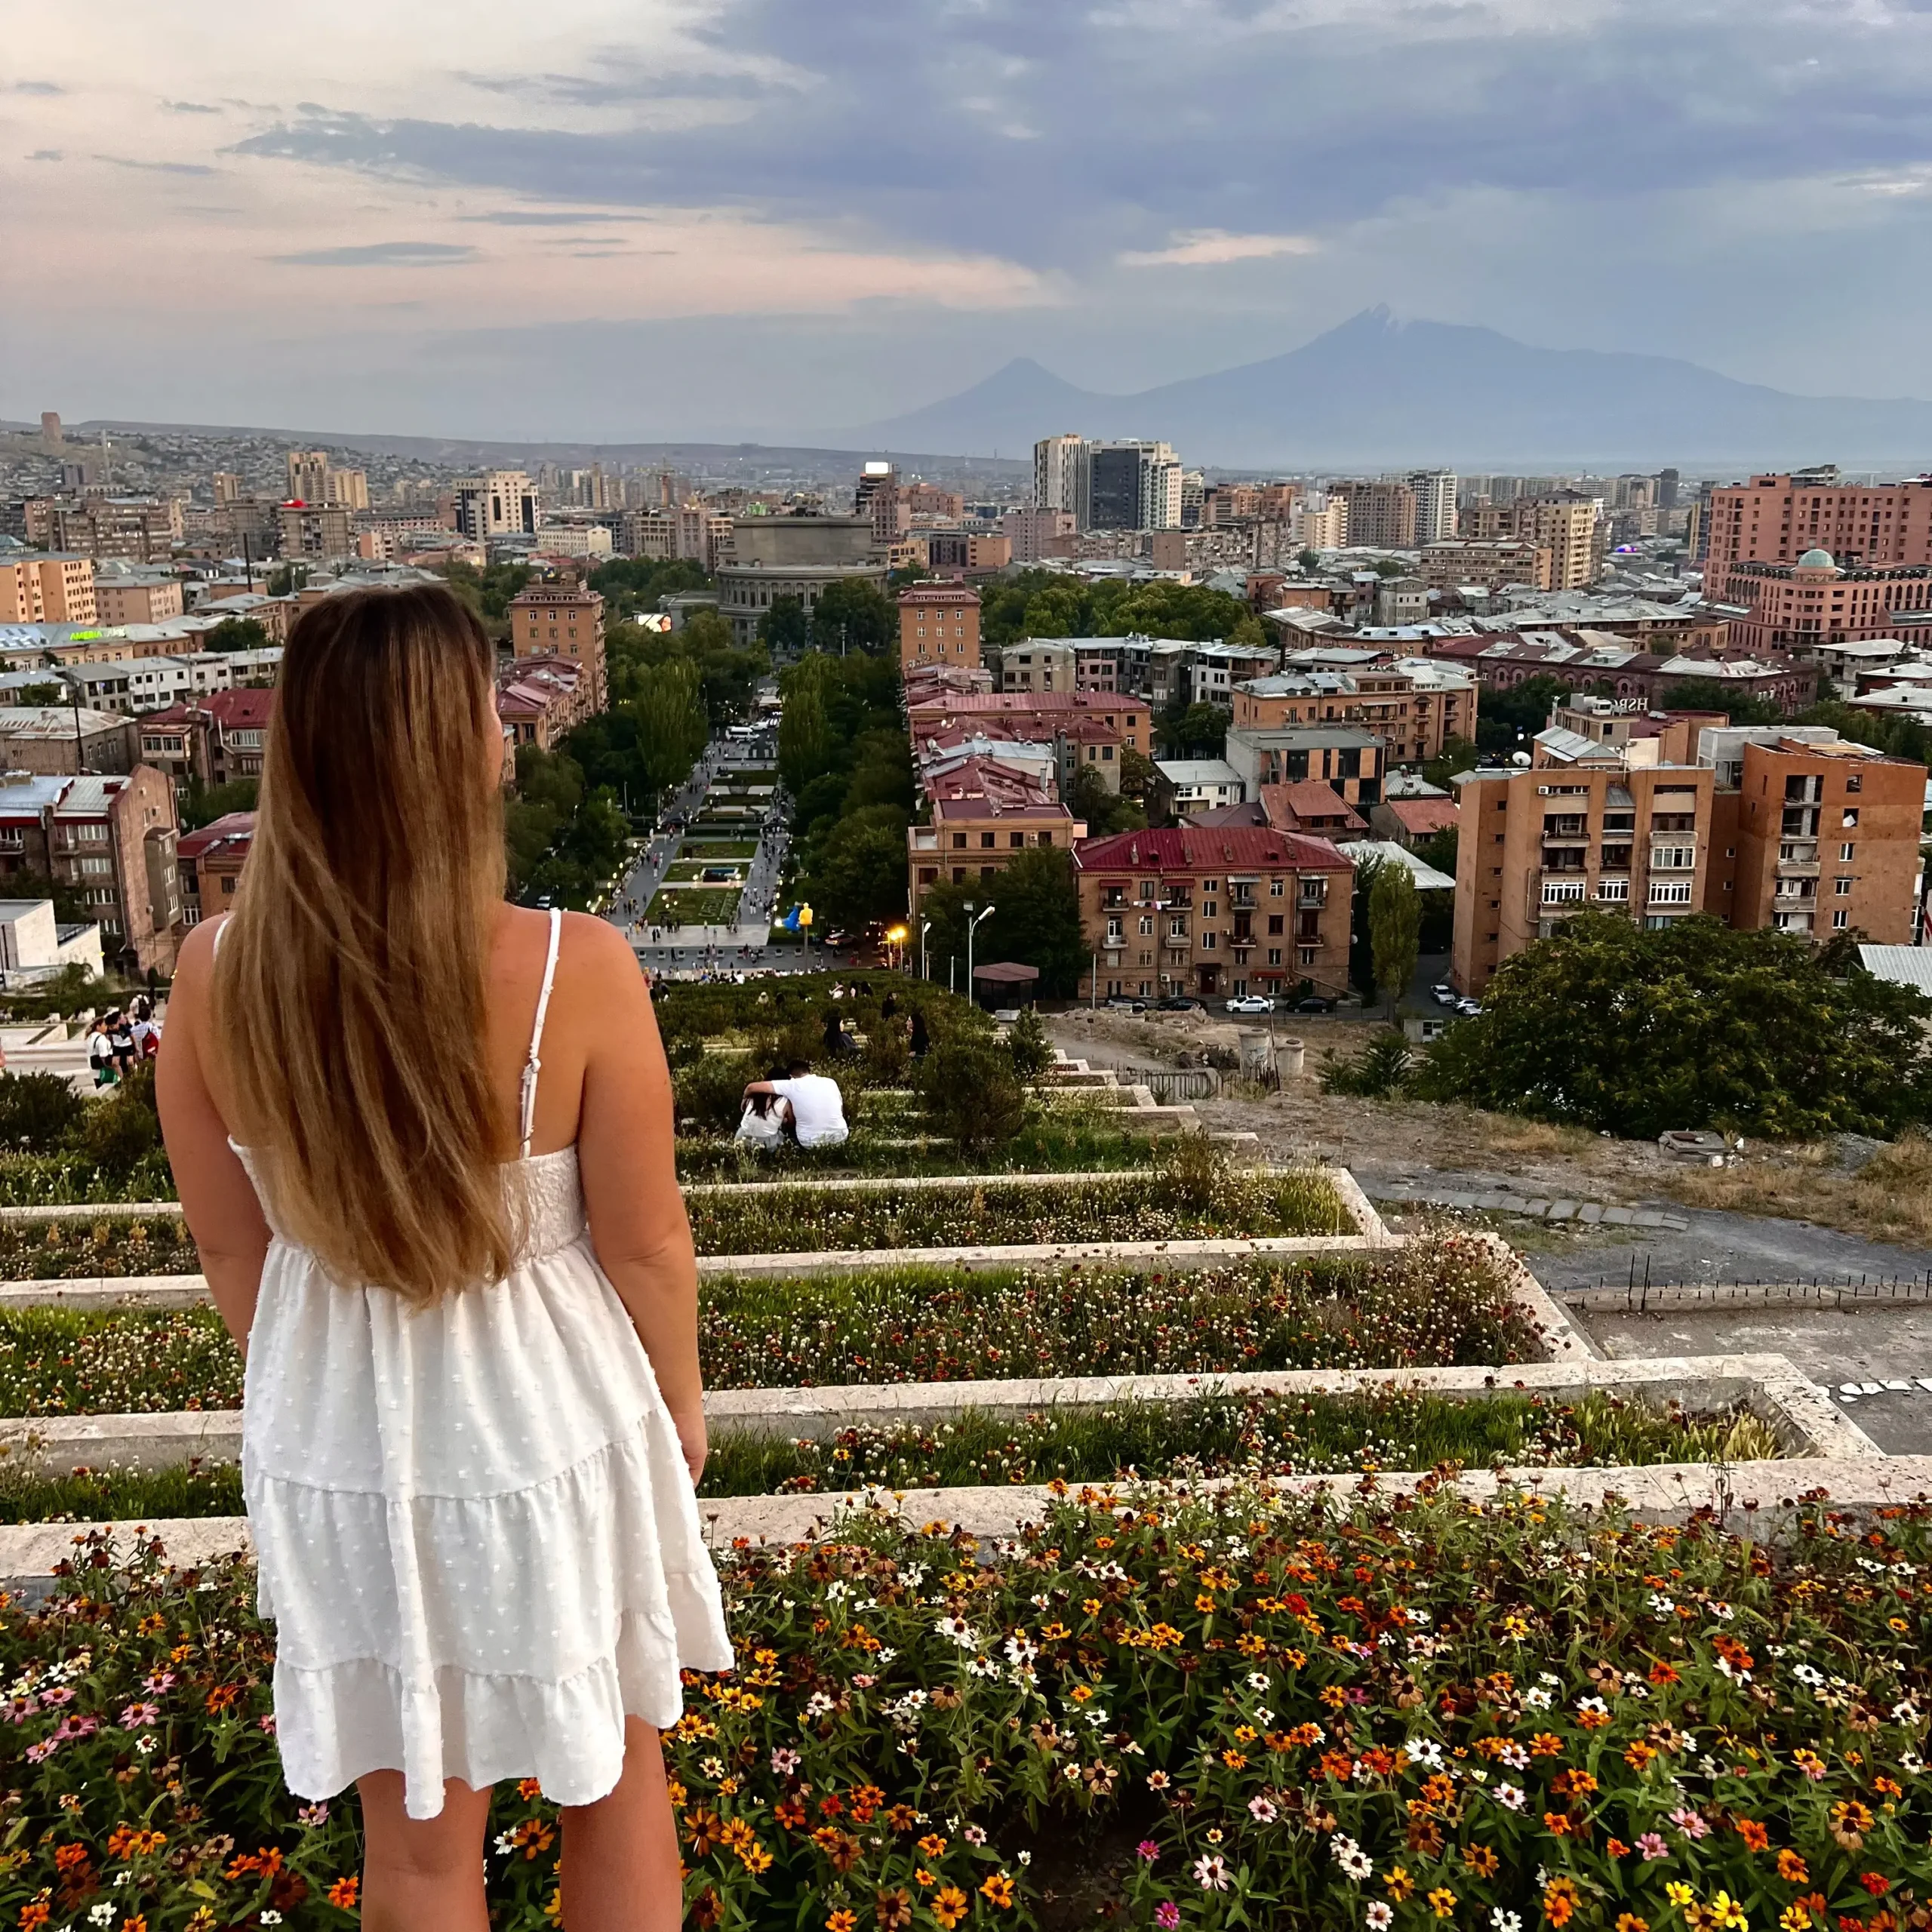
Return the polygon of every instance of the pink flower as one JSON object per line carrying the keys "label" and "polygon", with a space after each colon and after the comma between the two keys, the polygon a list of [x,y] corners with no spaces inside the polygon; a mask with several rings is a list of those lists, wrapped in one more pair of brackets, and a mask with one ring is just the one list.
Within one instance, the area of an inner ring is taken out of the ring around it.
{"label": "pink flower", "polygon": [[56,1734],[26,1748],[24,1755],[29,1763],[37,1764],[44,1761],[54,1754],[63,1740]]}
{"label": "pink flower", "polygon": [[258,1727],[263,1733],[272,1736],[276,1734],[276,1719],[272,1713],[263,1715],[258,1719]]}
{"label": "pink flower", "polygon": [[1229,1874],[1224,1859],[1217,1854],[1203,1856],[1197,1860],[1192,1869],[1194,1876],[1203,1890],[1228,1889]]}
{"label": "pink flower", "polygon": [[123,1728],[134,1728],[152,1726],[159,1716],[158,1707],[152,1703],[130,1703],[120,1712],[119,1722]]}
{"label": "pink flower", "polygon": [[297,1810],[297,1820],[304,1827],[314,1828],[321,1825],[326,1822],[329,1815],[329,1806],[326,1801],[304,1805]]}
{"label": "pink flower", "polygon": [[798,1769],[801,1761],[800,1754],[793,1750],[781,1747],[773,1749],[771,1760],[772,1771],[780,1776],[788,1776]]}
{"label": "pink flower", "polygon": [[1711,1827],[1700,1814],[1689,1807],[1680,1807],[1670,1814],[1670,1822],[1675,1825],[1693,1841],[1700,1841],[1709,1835]]}
{"label": "pink flower", "polygon": [[1155,1911],[1155,1923],[1165,1932],[1171,1932],[1180,1924],[1180,1914],[1178,1906],[1171,1901],[1161,1903]]}
{"label": "pink flower", "polygon": [[1670,1855],[1667,1843],[1660,1834],[1651,1832],[1643,1834],[1637,1841],[1636,1848],[1647,1863],[1666,1859]]}
{"label": "pink flower", "polygon": [[1265,1797],[1257,1795],[1250,1800],[1247,1807],[1252,1817],[1259,1823],[1266,1824],[1275,1822],[1278,1816],[1277,1808],[1272,1801]]}
{"label": "pink flower", "polygon": [[171,1689],[178,1680],[173,1671],[164,1670],[151,1675],[143,1680],[143,1688],[151,1694],[160,1695]]}
{"label": "pink flower", "polygon": [[968,1825],[961,1835],[967,1843],[977,1846],[985,1844],[986,1835],[983,1829],[975,1825]]}
{"label": "pink flower", "polygon": [[38,1697],[29,1695],[10,1700],[6,1708],[11,1721],[17,1725],[40,1709]]}
{"label": "pink flower", "polygon": [[1143,1839],[1137,1847],[1137,1856],[1140,1860],[1150,1865],[1157,1860],[1159,1855],[1159,1847],[1156,1842],[1150,1839]]}
{"label": "pink flower", "polygon": [[42,1705],[48,1708],[54,1708],[63,1706],[72,1701],[75,1694],[70,1687],[60,1686],[48,1688],[40,1694]]}
{"label": "pink flower", "polygon": [[855,1687],[863,1689],[872,1688],[877,1681],[875,1677],[869,1674],[855,1674],[851,1681]]}

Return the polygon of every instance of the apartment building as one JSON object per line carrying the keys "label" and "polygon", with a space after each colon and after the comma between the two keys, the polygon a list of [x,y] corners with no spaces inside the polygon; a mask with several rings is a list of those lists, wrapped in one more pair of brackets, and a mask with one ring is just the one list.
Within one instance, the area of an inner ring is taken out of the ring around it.
{"label": "apartment building", "polygon": [[1264,786],[1315,779],[1329,785],[1349,804],[1366,808],[1380,801],[1387,746],[1380,736],[1353,726],[1324,724],[1292,725],[1278,728],[1233,727],[1226,734],[1225,758],[1241,777],[1246,798],[1260,798]]}
{"label": "apartment building", "polygon": [[604,600],[600,592],[582,586],[531,583],[512,600],[508,608],[513,657],[516,658],[564,658],[576,661],[587,672],[592,709],[602,711],[606,701],[606,677],[603,631]]}
{"label": "apartment building", "polygon": [[1463,538],[1488,540],[1511,537],[1551,552],[1550,587],[1558,592],[1585,589],[1600,574],[1603,558],[1597,500],[1574,491],[1561,491],[1501,503],[1482,503],[1464,509],[1460,533]]}
{"label": "apartment building", "polygon": [[211,788],[241,778],[258,777],[263,768],[267,737],[278,695],[273,688],[233,688],[211,691],[142,717],[137,721],[142,763],[168,775],[179,794],[191,784]]}
{"label": "apartment building", "polygon": [[1090,447],[1085,438],[1076,435],[1064,434],[1040,439],[1035,445],[1033,506],[1046,512],[1064,513],[1073,518],[1076,528],[1085,520],[1088,497],[1088,459]]}
{"label": "apartment building", "polygon": [[917,583],[900,593],[897,599],[902,672],[917,663],[940,663],[976,670],[981,666],[980,619],[981,601],[977,592],[958,583]]}
{"label": "apartment building", "polygon": [[1553,589],[1554,555],[1548,546],[1514,537],[1484,540],[1459,537],[1423,544],[1420,553],[1424,583],[1430,589],[1447,591],[1472,587],[1491,592],[1512,586],[1524,586],[1546,592]]}
{"label": "apartment building", "polygon": [[8,769],[45,775],[72,774],[85,771],[126,774],[136,763],[136,738],[131,721],[117,714],[63,703],[55,705],[0,705],[0,764]]}
{"label": "apartment building", "polygon": [[192,927],[203,918],[230,909],[251,845],[256,816],[252,811],[226,814],[195,830],[180,834],[176,847],[183,927]]}
{"label": "apartment building", "polygon": [[1890,484],[1857,485],[1843,484],[1834,465],[1807,472],[1755,475],[1746,483],[1712,490],[1705,528],[1708,533],[1706,592],[1727,601],[1743,601],[1730,582],[1734,567],[1746,562],[1796,563],[1807,551],[1822,550],[1847,568],[1932,565],[1932,475]]}
{"label": "apartment building", "polygon": [[184,614],[183,586],[180,579],[173,577],[145,577],[110,574],[95,577],[93,586],[96,607],[96,620],[105,626],[162,623]]}
{"label": "apartment building", "polygon": [[1113,793],[1120,790],[1121,753],[1126,747],[1144,752],[1151,748],[1150,715],[1145,700],[1112,693],[1075,691],[909,694],[908,712],[915,756],[953,733],[983,731],[1054,747],[1060,791],[1063,794],[1077,768],[1084,765]]}
{"label": "apartment building", "polygon": [[1478,769],[1457,778],[1460,826],[1451,978],[1462,992],[1479,993],[1502,962],[1557,930],[1563,919],[1587,906],[1629,914],[1657,928],[1700,911],[1705,905],[1715,774],[1709,767],[1660,761],[1660,739],[1607,745],[1563,730],[1538,735],[1529,768]]}
{"label": "apartment building", "polygon": [[1078,655],[1071,641],[1029,639],[1004,648],[999,654],[998,670],[999,689],[1003,692],[1062,691],[1079,689]]}
{"label": "apartment building", "polygon": [[1830,728],[1755,728],[1727,727],[1721,720],[1701,734],[1700,756],[1715,769],[1716,789],[1705,909],[1741,928],[1770,928],[1826,940],[1836,932],[1860,931],[1875,944],[1913,943],[1927,768],[1840,738]]}
{"label": "apartment building", "polygon": [[[94,563],[91,556],[73,552],[42,552],[0,558],[0,623],[92,624],[100,620]],[[176,587],[176,611],[180,610],[179,588]]]}
{"label": "apartment building", "polygon": [[1423,548],[1455,537],[1458,530],[1457,478],[1454,472],[1446,471],[1413,472],[1406,480],[1416,502],[1415,543]]}
{"label": "apartment building", "polygon": [[1334,481],[1327,487],[1328,503],[1346,505],[1347,542],[1352,546],[1380,549],[1407,550],[1417,547],[1416,491],[1406,482],[1385,479]]}
{"label": "apartment building", "polygon": [[966,500],[963,494],[927,481],[915,479],[902,486],[901,497],[912,517],[933,517],[955,521],[965,515]]}
{"label": "apartment building", "polygon": [[1085,502],[1071,504],[1083,530],[1177,530],[1181,528],[1182,465],[1171,448],[1164,441],[1126,440],[1089,444],[1084,454]]}
{"label": "apartment building", "polygon": [[928,822],[911,826],[907,831],[909,918],[917,922],[924,892],[940,881],[992,886],[1014,857],[1026,850],[1051,847],[1070,851],[1088,829],[1060,800],[1053,782],[1040,772],[999,756],[969,755],[931,761],[921,774],[920,788],[928,808]]}
{"label": "apartment building", "polygon": [[884,460],[866,462],[855,489],[854,515],[870,522],[875,542],[882,545],[891,544],[909,533],[911,525],[910,506],[903,500],[895,466]]}
{"label": "apartment building", "polygon": [[482,545],[511,536],[534,536],[539,522],[540,502],[538,490],[525,472],[503,469],[458,481],[454,490],[455,528],[462,534]]}
{"label": "apartment building", "polygon": [[594,715],[591,680],[586,667],[580,661],[566,657],[539,657],[518,659],[499,673],[495,685],[497,715],[514,746],[531,743],[546,751],[568,732]]}
{"label": "apartment building", "polygon": [[1330,842],[1260,826],[1183,827],[1130,832],[1081,841],[1074,850],[1083,932],[1094,964],[1081,979],[1081,997],[1187,992],[1206,998],[1254,992],[1276,995],[1307,980],[1323,992],[1339,992],[1346,986],[1352,879],[1352,863]]}
{"label": "apartment building", "polygon": [[1795,563],[1745,561],[1726,568],[1724,592],[1732,646],[1755,655],[1786,651],[1807,659],[1825,645],[1891,636],[1901,629],[1932,622],[1932,564],[1841,567],[1822,546],[1804,552]]}
{"label": "apartment building", "polygon": [[957,571],[974,576],[989,575],[1004,569],[1013,559],[1012,544],[1003,529],[931,529],[916,537],[928,568],[939,572]]}
{"label": "apartment building", "polygon": [[1008,512],[1002,517],[1001,527],[1010,544],[1010,561],[1023,565],[1035,563],[1049,557],[1066,557],[1072,555],[1078,525],[1072,510],[1051,507],[1029,506]]}
{"label": "apartment building", "polygon": [[184,536],[180,503],[173,499],[87,494],[77,498],[51,497],[28,499],[23,507],[28,543],[44,549],[81,554],[96,560],[118,558],[138,563],[167,559]]}

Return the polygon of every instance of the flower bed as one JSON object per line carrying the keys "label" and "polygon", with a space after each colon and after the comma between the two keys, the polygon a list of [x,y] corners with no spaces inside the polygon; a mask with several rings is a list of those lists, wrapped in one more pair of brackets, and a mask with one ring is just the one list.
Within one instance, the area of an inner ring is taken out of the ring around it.
{"label": "flower bed", "polygon": [[736,924],[740,893],[735,888],[660,885],[652,897],[645,916],[651,922],[663,924],[729,926]]}
{"label": "flower bed", "polygon": [[[1019,1424],[971,1411],[931,1429],[850,1427],[824,1439],[789,1438],[728,1429],[715,1434],[699,1493],[705,1499],[832,1493],[869,1487],[892,1490],[1244,1475],[1256,1478],[1444,1466],[1580,1467],[1777,1459],[1783,1452],[1773,1432],[1746,1409],[1692,1414],[1596,1392],[1573,1404],[1505,1392],[1461,1401],[1395,1388],[1365,1397],[1213,1395],[1177,1404],[1127,1401],[1099,1409],[1030,1415]],[[0,1469],[0,1521],[141,1520],[242,1514],[238,1471],[233,1464],[196,1465],[149,1473],[112,1469],[54,1478]]]}
{"label": "flower bed", "polygon": [[[725,1136],[681,1133],[676,1149],[678,1177],[687,1183],[863,1175],[889,1177],[957,1174],[973,1164],[950,1140],[913,1132],[876,1133],[863,1123],[864,1099],[849,1140],[840,1147],[804,1150],[790,1145],[768,1153],[751,1149]],[[991,1151],[984,1161],[986,1172],[1088,1172],[1110,1169],[1147,1171],[1154,1154],[1149,1138],[1084,1114],[1071,1118],[1050,1117],[1030,1120],[1012,1143]]]}
{"label": "flower bed", "polygon": [[200,1260],[183,1218],[177,1213],[149,1216],[0,1222],[0,1279],[41,1280],[198,1272]]}
{"label": "flower bed", "polygon": [[[1128,1373],[1208,1373],[1250,1370],[1469,1365],[1524,1358],[1534,1341],[1490,1249],[1454,1235],[1367,1257],[1331,1256],[1291,1263],[1252,1263],[1192,1273],[1072,1267],[974,1273],[919,1267],[795,1278],[721,1279],[706,1282],[700,1309],[700,1351],[707,1386],[728,1389]],[[242,1364],[211,1308],[162,1312],[34,1308],[0,1313],[0,1414],[17,1416],[158,1412],[238,1405]]]}
{"label": "flower bed", "polygon": [[679,851],[707,863],[730,860],[748,860],[755,856],[759,848],[758,841],[734,835],[687,835]]}
{"label": "flower bed", "polygon": [[149,1201],[173,1198],[176,1191],[165,1154],[157,1149],[128,1168],[103,1165],[81,1154],[0,1153],[0,1206],[29,1206]]}
{"label": "flower bed", "polygon": [[980,1245],[1251,1236],[1332,1235],[1356,1232],[1352,1220],[1326,1178],[1315,1171],[1263,1175],[1225,1171],[1211,1184],[1197,1188],[1161,1173],[1059,1184],[983,1183],[965,1187],[826,1191],[807,1186],[738,1194],[697,1194],[687,1202],[700,1253],[708,1254],[783,1254],[835,1249],[864,1251],[974,1243]]}
{"label": "flower bed", "polygon": [[[1818,1512],[1770,1548],[1698,1523],[1683,1530],[1577,1518],[1540,1500],[1476,1512],[1444,1500],[1368,1498],[1346,1509],[1260,1492],[1212,1508],[1174,1496],[1059,1507],[1044,1524],[993,1552],[964,1537],[859,1524],[838,1543],[727,1552],[721,1564],[740,1672],[686,1678],[688,1712],[666,1740],[693,1926],[813,1932],[1113,1923],[1134,1928],[1521,1928],[1903,1932],[1932,1895],[1926,1767],[1927,1540],[1922,1508],[1893,1509],[1861,1539]],[[82,1923],[105,1902],[155,1927],[351,1924],[358,1850],[354,1800],[302,1807],[280,1789],[268,1690],[273,1637],[253,1614],[251,1573],[237,1564],[168,1582],[152,1556],[120,1571],[95,1549],[50,1606],[0,1610],[0,1667],[11,1687],[16,1748],[0,1918],[29,1927]],[[497,1788],[486,1869],[502,1932],[540,1932],[555,1907],[556,1817],[531,1781]]]}

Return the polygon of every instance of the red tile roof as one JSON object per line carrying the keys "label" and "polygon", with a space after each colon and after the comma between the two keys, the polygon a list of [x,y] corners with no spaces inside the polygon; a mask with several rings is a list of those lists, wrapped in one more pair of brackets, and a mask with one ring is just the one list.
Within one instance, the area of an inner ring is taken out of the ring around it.
{"label": "red tile roof", "polygon": [[1389,808],[1404,828],[1414,835],[1426,836],[1441,830],[1459,826],[1458,804],[1452,799],[1412,799],[1388,801]]}
{"label": "red tile roof", "polygon": [[277,694],[275,688],[242,688],[198,694],[192,700],[172,705],[159,712],[147,714],[140,721],[143,726],[183,724],[197,716],[211,716],[225,729],[266,728],[273,717]]}
{"label": "red tile roof", "polygon": [[1299,831],[1306,825],[1352,831],[1367,830],[1367,823],[1330,785],[1319,780],[1305,780],[1262,786],[1261,800],[1269,823],[1285,832]]}
{"label": "red tile roof", "polygon": [[215,848],[234,841],[245,848],[251,841],[257,818],[254,811],[227,814],[207,825],[180,835],[177,844],[177,857],[185,860],[200,860]]}
{"label": "red tile roof", "polygon": [[1327,840],[1269,829],[1186,826],[1131,831],[1081,841],[1075,848],[1076,863],[1081,871],[1126,870],[1173,873],[1234,869],[1352,871],[1352,862]]}

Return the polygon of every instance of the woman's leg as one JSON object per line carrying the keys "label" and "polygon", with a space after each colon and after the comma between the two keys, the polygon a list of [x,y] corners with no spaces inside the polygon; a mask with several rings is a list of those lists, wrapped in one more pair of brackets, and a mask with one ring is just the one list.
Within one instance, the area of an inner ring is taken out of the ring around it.
{"label": "woman's leg", "polygon": [[679,1853],[657,1731],[636,1718],[626,1720],[625,1766],[618,1784],[608,1796],[589,1805],[564,1808],[561,1877],[563,1923],[568,1932],[675,1932],[683,1920]]}
{"label": "woman's leg", "polygon": [[360,1904],[363,1932],[488,1932],[484,1876],[484,1838],[491,1794],[454,1780],[445,1782],[443,1810],[433,1820],[411,1819],[405,1811],[403,1774],[385,1770],[358,1780],[365,1830],[365,1861]]}

